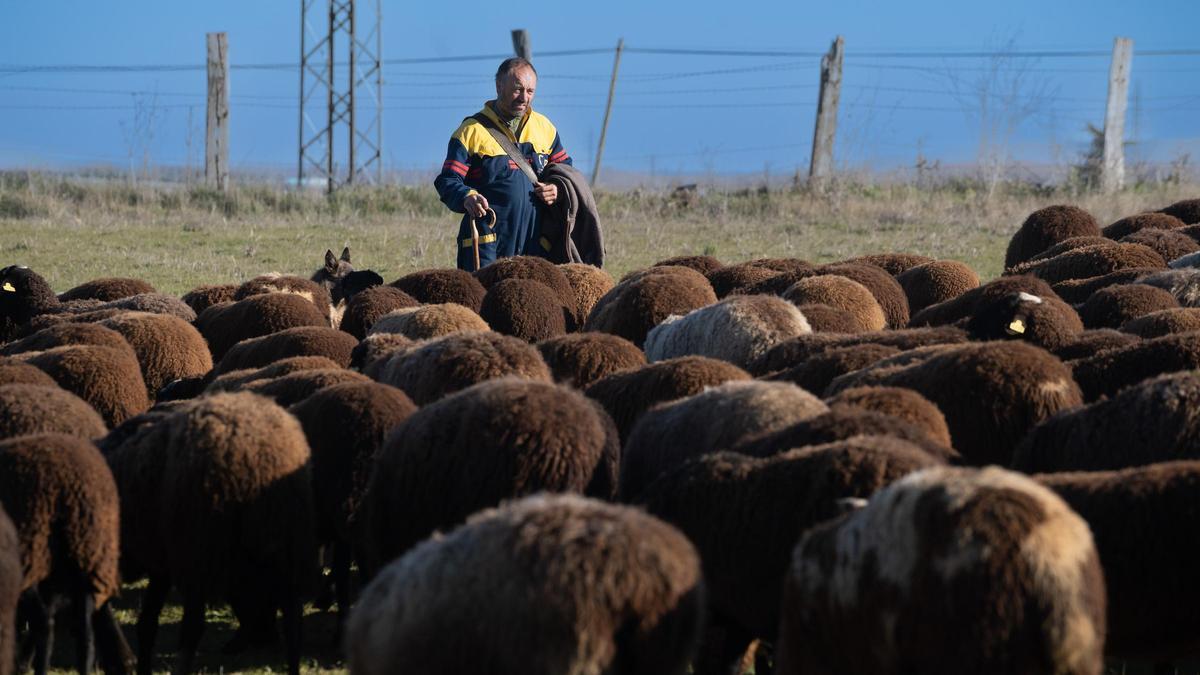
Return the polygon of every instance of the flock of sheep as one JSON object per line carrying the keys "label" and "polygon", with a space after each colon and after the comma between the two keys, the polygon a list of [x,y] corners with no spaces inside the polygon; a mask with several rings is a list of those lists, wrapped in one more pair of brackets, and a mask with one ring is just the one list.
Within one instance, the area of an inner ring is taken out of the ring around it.
{"label": "flock of sheep", "polygon": [[[984,284],[961,262],[887,252],[818,266],[798,259],[762,259],[726,265],[706,255],[673,258],[615,280],[598,268],[525,257],[503,259],[474,274],[445,268],[413,272],[391,283],[330,253],[313,278],[268,274],[240,284],[202,286],[176,299],[137,279],[100,278],[57,295],[34,270],[11,265],[0,272],[0,675],[18,666],[48,669],[55,613],[69,614],[79,672],[151,672],[159,617],[171,588],[183,598],[176,672],[192,670],[209,603],[228,602],[239,622],[230,652],[284,638],[288,671],[300,671],[304,602],[320,594],[336,602],[345,655],[352,673],[728,673],[1101,673],[1106,657],[1171,664],[1200,648],[1200,586],[1188,533],[1200,523],[1200,207],[1198,198],[1101,226],[1079,207],[1053,206],[1032,213],[1009,243],[1003,276]],[[109,604],[125,582],[148,578],[131,650]]]}

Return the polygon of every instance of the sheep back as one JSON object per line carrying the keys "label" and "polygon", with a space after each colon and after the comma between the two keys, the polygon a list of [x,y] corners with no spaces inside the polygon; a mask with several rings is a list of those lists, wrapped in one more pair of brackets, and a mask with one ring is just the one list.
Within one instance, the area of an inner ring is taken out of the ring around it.
{"label": "sheep back", "polygon": [[456,333],[420,344],[390,357],[380,370],[379,381],[400,388],[418,405],[425,405],[447,395],[484,381],[508,376],[551,383],[551,374],[536,347],[517,338],[481,331]]}
{"label": "sheep back", "polygon": [[470,272],[453,268],[439,268],[416,271],[399,278],[389,285],[403,291],[423,304],[455,303],[468,308],[475,312],[479,311],[486,289]]}
{"label": "sheep back", "polygon": [[1069,205],[1053,205],[1035,211],[1028,216],[1010,240],[1005,255],[1005,267],[1010,268],[1029,259],[1057,243],[1073,237],[1082,236],[1099,236],[1101,232],[1098,224],[1093,216],[1081,208]]}
{"label": "sheep back", "polygon": [[62,293],[58,297],[61,302],[89,299],[102,301],[106,302],[144,293],[156,293],[157,291],[152,285],[142,279],[113,277],[95,279],[85,282]]}
{"label": "sheep back", "polygon": [[967,291],[979,286],[980,281],[978,275],[966,264],[951,260],[938,260],[912,267],[896,276],[896,280],[904,290],[909,305],[910,313],[917,313],[924,308],[959,296]]}
{"label": "sheep back", "polygon": [[49,386],[34,384],[0,384],[0,439],[38,433],[60,433],[87,439],[99,439],[108,432],[103,419],[91,406],[74,394],[59,387],[51,381]]}
{"label": "sheep back", "polygon": [[402,309],[394,311],[378,319],[367,333],[368,337],[380,334],[398,334],[415,341],[441,337],[456,333],[472,331],[487,331],[492,330],[487,322],[477,312],[456,303],[442,303]]}
{"label": "sheep back", "polygon": [[600,332],[584,332],[559,336],[541,341],[537,345],[556,382],[580,389],[585,388],[597,380],[610,374],[643,366],[647,363],[645,354],[631,342],[618,336]]}
{"label": "sheep back", "polygon": [[419,302],[407,293],[392,286],[376,286],[355,294],[346,304],[340,324],[340,329],[360,340],[364,338],[378,319],[395,310],[419,306]]}
{"label": "sheep back", "polygon": [[1148,212],[1122,218],[1103,228],[1102,235],[1113,240],[1119,240],[1123,237],[1145,229],[1175,230],[1186,226],[1185,222],[1174,216],[1162,213]]}
{"label": "sheep back", "polygon": [[282,359],[300,356],[322,356],[342,367],[347,367],[351,359],[351,353],[358,343],[351,335],[326,326],[298,326],[243,340],[232,346],[216,364],[213,372],[218,375],[233,371],[265,366]]}
{"label": "sheep back", "polygon": [[1093,401],[1103,396],[1111,396],[1124,388],[1161,374],[1200,368],[1200,333],[1182,333],[1134,342],[1126,346],[1110,348],[1088,357],[1077,359],[1071,363],[1074,378],[1078,383],[1085,400]]}
{"label": "sheep back", "polygon": [[602,269],[585,263],[567,263],[558,265],[574,291],[575,303],[572,307],[575,324],[579,326],[583,326],[596,303],[609,291],[615,286],[615,282],[611,275]]}
{"label": "sheep back", "polygon": [[952,442],[945,418],[938,407],[914,390],[896,387],[855,387],[844,390],[825,400],[832,410],[842,406],[857,408],[884,414],[910,422],[925,431],[929,438],[946,447],[952,447]]}
{"label": "sheep back", "polygon": [[138,362],[127,344],[125,350],[88,345],[69,345],[23,355],[24,360],[47,373],[61,387],[81,398],[100,414],[108,427],[115,427],[127,418],[146,410],[151,406]]}
{"label": "sheep back", "polygon": [[743,368],[778,343],[812,331],[805,318],[795,306],[785,300],[771,296],[731,296],[712,305],[696,309],[681,317],[671,317],[651,330],[646,337],[645,346],[646,357],[651,362],[691,355],[706,356],[723,360]]}
{"label": "sheep back", "polygon": [[693,270],[681,267],[659,267],[642,271],[622,281],[597,301],[584,326],[584,330],[611,333],[629,340],[641,349],[650,330],[672,315],[683,315],[693,310],[717,303],[717,297],[707,279]]}
{"label": "sheep back", "polygon": [[102,326],[120,333],[134,350],[146,385],[148,397],[153,401],[160,389],[174,380],[203,376],[213,369],[211,354],[203,337],[191,324],[175,316],[142,312],[124,312],[101,322]]}
{"label": "sheep back", "polygon": [[839,275],[817,275],[799,279],[783,293],[782,297],[795,305],[822,304],[848,311],[853,314],[858,322],[872,331],[881,330],[887,326],[887,320],[882,309],[869,289],[857,282]]}
{"label": "sheep back", "polygon": [[219,363],[227,351],[242,340],[258,337],[300,326],[316,326],[329,327],[327,316],[322,314],[313,303],[302,297],[288,293],[266,293],[230,303],[213,305],[196,317],[195,325],[208,342],[215,363]]}
{"label": "sheep back", "polygon": [[495,282],[490,286],[481,306],[479,314],[494,331],[533,343],[575,330],[575,305],[573,296],[569,305],[561,296],[548,286],[536,280],[523,278],[509,278]]}

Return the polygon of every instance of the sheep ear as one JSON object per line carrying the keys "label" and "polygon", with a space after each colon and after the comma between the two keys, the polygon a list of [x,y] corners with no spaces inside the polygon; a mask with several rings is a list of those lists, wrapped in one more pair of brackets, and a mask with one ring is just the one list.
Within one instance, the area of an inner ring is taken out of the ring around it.
{"label": "sheep ear", "polygon": [[863,508],[868,504],[868,500],[862,498],[852,497],[838,499],[835,503],[839,514],[849,513]]}
{"label": "sheep ear", "polygon": [[326,270],[330,271],[334,271],[337,266],[337,261],[332,251],[327,249],[325,256],[325,262],[324,262]]}
{"label": "sheep ear", "polygon": [[350,251],[347,245],[343,250],[340,257],[341,261],[349,263],[351,262],[350,255]]}

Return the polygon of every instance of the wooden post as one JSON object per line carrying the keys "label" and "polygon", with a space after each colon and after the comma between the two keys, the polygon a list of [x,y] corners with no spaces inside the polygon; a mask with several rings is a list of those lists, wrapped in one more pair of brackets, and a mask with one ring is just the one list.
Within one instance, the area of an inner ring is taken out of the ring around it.
{"label": "wooden post", "polygon": [[822,57],[821,66],[820,89],[809,173],[809,183],[820,184],[829,178],[833,171],[833,154],[842,71],[844,40],[842,36],[837,36],[827,54]]}
{"label": "wooden post", "polygon": [[531,46],[528,32],[523,29],[515,29],[511,31],[514,54],[527,60],[532,62]]}
{"label": "wooden post", "polygon": [[1124,185],[1124,167],[1123,138],[1133,44],[1131,39],[1117,37],[1114,42],[1110,72],[1104,130],[1103,164],[1101,181],[1103,192],[1110,193],[1120,190]]}
{"label": "wooden post", "polygon": [[205,178],[207,185],[227,192],[229,177],[228,152],[229,135],[228,130],[228,76],[227,43],[226,32],[207,33],[207,108]]}
{"label": "wooden post", "polygon": [[623,51],[623,38],[620,38],[617,44],[606,107],[591,180],[591,186],[595,187],[598,183],[599,176],[608,125],[612,107],[622,51]]}

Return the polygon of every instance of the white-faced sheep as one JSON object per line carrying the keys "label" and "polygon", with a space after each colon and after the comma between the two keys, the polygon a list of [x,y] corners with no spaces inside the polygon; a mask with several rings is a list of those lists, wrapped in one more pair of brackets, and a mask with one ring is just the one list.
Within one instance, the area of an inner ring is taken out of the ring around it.
{"label": "white-faced sheep", "polygon": [[795,305],[774,296],[739,296],[730,297],[711,305],[694,310],[683,316],[671,316],[651,330],[646,336],[645,351],[647,359],[652,362],[691,355],[706,356],[723,360],[743,368],[780,342],[811,332],[809,325]]}
{"label": "white-faced sheep", "polygon": [[597,380],[612,373],[644,366],[647,362],[644,353],[628,340],[611,334],[595,332],[583,332],[560,336],[539,342],[537,346],[556,381],[582,390]]}
{"label": "white-faced sheep", "polygon": [[1182,333],[1133,342],[1127,346],[1111,348],[1071,362],[1073,377],[1078,384],[1086,401],[1094,401],[1103,396],[1111,396],[1124,388],[1161,374],[1200,368],[1200,333]]}
{"label": "white-faced sheep", "polygon": [[38,433],[62,433],[90,440],[102,438],[108,432],[105,422],[95,410],[83,400],[70,392],[60,388],[51,381],[50,386],[34,384],[0,384],[0,439]]}
{"label": "white-faced sheep", "polygon": [[584,326],[584,330],[611,333],[629,340],[641,349],[649,331],[672,315],[683,315],[693,310],[717,303],[717,297],[707,279],[693,270],[682,267],[660,267],[644,270],[620,282],[596,303]]}
{"label": "white-faced sheep", "polygon": [[159,616],[171,586],[180,589],[184,610],[176,672],[189,672],[205,622],[205,602],[226,597],[243,622],[237,639],[272,627],[276,607],[283,610],[288,672],[299,673],[301,593],[315,577],[315,547],[308,445],[299,421],[267,399],[249,393],[215,394],[175,405],[171,410],[147,417],[147,423],[105,449],[124,508],[121,526],[122,569],[128,577],[150,576],[138,621],[139,666],[148,672],[152,667]]}
{"label": "white-faced sheep", "polygon": [[[1081,405],[1084,397],[1072,376],[1072,370],[1045,350],[1019,341],[977,343],[952,347],[907,366],[898,368],[878,379],[877,385],[907,387],[916,391],[936,405],[944,415],[956,450],[961,453],[964,462],[973,465],[1008,464],[1013,449],[1029,430],[1045,419],[1063,410]],[[835,393],[836,380],[828,393]]]}
{"label": "white-faced sheep", "polygon": [[[72,624],[76,632],[76,664],[80,674],[91,672],[97,645],[107,670],[123,670],[130,653],[107,603],[119,590],[119,502],[113,477],[98,449],[88,440],[61,434],[35,434],[0,441],[0,502],[16,527],[21,546],[24,575],[22,586],[32,600],[30,619],[31,637],[36,647],[36,670],[43,674],[48,668],[53,636],[53,616],[61,600],[69,600],[72,610]],[[98,644],[93,641],[93,620],[96,624],[95,632]]]}
{"label": "white-faced sheep", "polygon": [[368,332],[367,337],[380,334],[396,334],[417,341],[446,336],[454,333],[491,330],[489,325],[477,312],[457,303],[442,303],[402,309],[391,312],[376,320]]}
{"label": "white-faced sheep", "polygon": [[328,326],[327,317],[320,312],[313,303],[297,295],[286,293],[266,293],[249,297],[235,302],[211,306],[196,317],[195,325],[208,342],[215,363],[219,363],[227,351],[242,340],[259,337],[291,328],[305,326]]}
{"label": "white-faced sheep", "polygon": [[61,387],[80,397],[99,413],[110,428],[118,425],[126,419],[150,408],[150,402],[138,362],[131,348],[120,349],[88,345],[68,345],[39,352],[32,352],[19,355],[22,360],[43,370]]}
{"label": "white-faced sheep", "polygon": [[611,427],[604,423],[603,413],[578,392],[551,383],[505,378],[479,384],[422,407],[393,431],[378,452],[363,507],[366,518],[367,570],[372,573],[434,532],[458,525],[473,512],[508,499],[543,491],[583,493],[597,471],[608,469],[606,460],[618,451],[618,439],[610,437]]}
{"label": "white-faced sheep", "polygon": [[322,356],[342,367],[349,366],[352,351],[357,345],[357,340],[345,333],[325,326],[299,326],[240,341],[231,347],[214,367],[214,374],[218,375],[236,370],[261,367],[285,358],[300,356]]}
{"label": "white-faced sheep", "polygon": [[639,417],[655,405],[697,394],[709,388],[731,381],[752,379],[747,372],[727,362],[706,357],[689,356],[650,364],[643,367],[610,374],[597,380],[585,389],[586,395],[600,403],[616,423],[623,444]]}
{"label": "white-faced sheep", "polygon": [[1005,257],[1005,267],[1010,268],[1025,261],[1057,243],[1073,237],[1082,236],[1100,236],[1100,228],[1094,217],[1083,209],[1068,205],[1055,205],[1040,209],[1030,214],[1010,240]]}
{"label": "white-faced sheep", "polygon": [[379,318],[396,310],[420,306],[419,302],[400,289],[390,286],[376,286],[357,294],[346,303],[340,324],[340,330],[346,332],[360,340],[364,338]]}
{"label": "white-faced sheep", "polygon": [[1163,462],[1120,471],[1043,474],[1033,478],[1054,491],[1089,524],[1103,568],[1108,604],[1106,652],[1115,658],[1157,661],[1155,672],[1180,672],[1165,663],[1176,659],[1191,660],[1200,644],[1200,616],[1193,610],[1200,599],[1200,584],[1195,573],[1195,545],[1193,537],[1180,535],[1200,527],[1195,507],[1196,489],[1200,482],[1200,461]]}
{"label": "white-faced sheep", "polygon": [[860,510],[810,530],[795,549],[783,596],[776,665],[779,674],[850,672],[886,674],[1028,673],[1098,675],[1102,672],[1106,610],[1103,573],[1088,524],[1051,491],[1022,475],[993,468],[978,470],[942,467],[918,471],[882,489]]}
{"label": "white-faced sheep", "polygon": [[157,293],[157,289],[144,280],[133,278],[112,277],[95,279],[85,282],[62,293],[58,297],[61,302],[68,302],[78,300],[99,300],[105,302],[136,295],[147,293]]}
{"label": "white-faced sheep", "polygon": [[520,278],[509,278],[495,282],[490,286],[481,306],[479,314],[494,331],[533,343],[576,330],[574,297],[568,305],[561,296],[548,286],[534,279]]}
{"label": "white-faced sheep", "polygon": [[821,304],[845,310],[851,313],[859,323],[871,331],[883,330],[888,323],[883,311],[872,292],[861,284],[846,277],[835,275],[817,275],[800,279],[782,293],[782,298],[796,305]]}
{"label": "white-faced sheep", "polygon": [[1088,471],[1111,470],[1181,459],[1200,459],[1200,420],[1196,419],[1195,411],[1200,407],[1200,376],[1192,371],[1160,376],[1126,388],[1109,398],[1073,410],[1065,411],[1035,426],[1015,449],[1011,466],[1027,473],[1058,471]]}
{"label": "white-faced sheep", "polygon": [[881,488],[911,472],[940,464],[937,460],[906,441],[878,436],[857,436],[852,439],[790,450],[770,457],[754,458],[727,451],[703,456],[663,473],[647,487],[638,503],[650,513],[678,527],[699,550],[709,601],[709,623],[725,628],[724,643],[702,651],[717,663],[696,665],[696,672],[727,672],[732,661],[742,654],[752,639],[774,641],[779,623],[779,604],[793,549],[806,530],[841,513],[841,500],[866,498]]}
{"label": "white-faced sheep", "polygon": [[926,307],[955,298],[970,290],[979,286],[980,281],[976,272],[964,263],[951,260],[938,260],[913,267],[896,276],[896,280],[904,290],[909,305],[910,313],[915,314]]}
{"label": "white-faced sheep", "polygon": [[516,338],[492,332],[462,332],[428,341],[391,356],[379,371],[379,381],[400,388],[418,405],[425,405],[452,393],[484,381],[507,376],[546,382],[553,381],[550,372],[536,347]]}
{"label": "white-faced sheep", "polygon": [[621,464],[619,493],[623,501],[635,500],[656,477],[694,457],[733,448],[742,441],[778,430],[826,412],[828,407],[812,394],[789,383],[752,381],[728,382],[688,397],[660,405],[646,412],[634,426],[624,446]]}
{"label": "white-faced sheep", "polygon": [[389,284],[403,291],[423,304],[455,303],[468,308],[475,312],[479,311],[486,289],[470,272],[452,268],[438,268],[417,271],[406,275]]}
{"label": "white-faced sheep", "polygon": [[420,672],[435,675],[478,672],[483,663],[489,672],[540,675],[608,673],[615,675],[681,675],[686,672],[701,630],[704,596],[698,556],[689,541],[675,529],[638,510],[575,497],[539,495],[481,513],[444,537],[429,540],[383,570],[364,591],[349,621],[346,649],[352,675]]}

